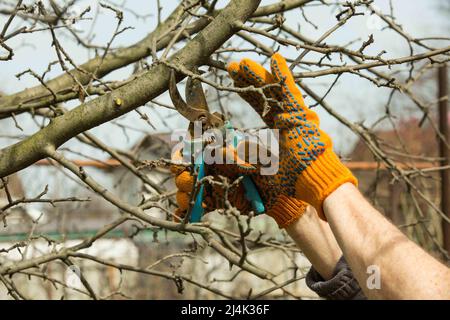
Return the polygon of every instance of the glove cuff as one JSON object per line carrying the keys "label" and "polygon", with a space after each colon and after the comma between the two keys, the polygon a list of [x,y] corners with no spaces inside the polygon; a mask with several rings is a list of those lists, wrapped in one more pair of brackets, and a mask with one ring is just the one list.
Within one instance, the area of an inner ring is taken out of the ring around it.
{"label": "glove cuff", "polygon": [[302,199],[309,203],[315,208],[321,219],[326,220],[322,207],[324,199],[340,186],[347,182],[353,183],[356,187],[358,183],[357,180],[348,168],[342,163],[334,152],[330,149],[326,149],[324,153],[320,156],[298,176],[296,183],[296,194],[297,198]]}
{"label": "glove cuff", "polygon": [[275,219],[280,229],[285,228],[303,215],[308,205],[308,204],[300,200],[284,195],[280,195],[277,199],[272,207],[268,210],[267,214]]}

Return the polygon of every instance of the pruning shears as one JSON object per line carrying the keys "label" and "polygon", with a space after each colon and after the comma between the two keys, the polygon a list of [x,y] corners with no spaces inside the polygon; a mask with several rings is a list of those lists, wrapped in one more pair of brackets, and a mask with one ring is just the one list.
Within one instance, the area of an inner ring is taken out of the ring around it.
{"label": "pruning shears", "polygon": [[[172,101],[178,112],[190,121],[189,130],[191,134],[190,139],[184,139],[183,153],[186,152],[194,159],[194,169],[197,174],[196,182],[205,177],[204,146],[205,141],[202,136],[198,137],[194,136],[194,123],[202,123],[202,129],[208,130],[212,128],[227,132],[227,137],[232,137],[225,143],[230,143],[235,149],[243,139],[243,135],[236,131],[223,115],[217,112],[211,113],[207,104],[205,95],[200,80],[188,77],[185,94],[186,98],[186,103],[182,98],[177,88],[175,73],[173,69],[170,74],[169,93]],[[258,191],[253,181],[250,176],[244,175],[242,181],[245,191],[245,195],[251,204],[256,214],[260,214],[265,211],[265,207]],[[199,222],[204,213],[204,209],[202,205],[204,194],[204,184],[201,184],[195,195],[195,201],[190,213],[190,222]]]}

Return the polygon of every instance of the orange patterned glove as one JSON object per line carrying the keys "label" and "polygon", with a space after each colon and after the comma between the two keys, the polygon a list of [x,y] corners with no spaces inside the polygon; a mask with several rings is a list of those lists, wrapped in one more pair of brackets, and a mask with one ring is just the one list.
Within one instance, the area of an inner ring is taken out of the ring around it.
{"label": "orange patterned glove", "polygon": [[[246,199],[243,184],[237,180],[241,174],[250,176],[255,184],[264,203],[265,208],[268,215],[275,219],[280,228],[284,228],[297,219],[302,216],[306,209],[307,204],[292,197],[288,197],[284,195],[279,195],[276,188],[277,184],[276,175],[260,175],[259,166],[252,165],[248,163],[247,159],[238,159],[239,149],[244,148],[252,150],[258,150],[249,148],[248,144],[240,143],[236,149],[229,146],[225,149],[220,149],[224,157],[232,157],[232,164],[215,164],[206,166],[206,174],[214,177],[216,181],[220,181],[219,176],[226,177],[229,183],[237,181],[236,185],[226,191],[221,184],[205,184],[204,206],[207,212],[217,209],[225,209],[225,193],[230,204],[235,207],[243,214],[248,214],[252,209],[250,202]],[[188,209],[194,185],[194,178],[188,170],[180,167],[172,166],[172,172],[176,174],[176,183],[178,190],[176,198],[179,207],[175,213],[177,217],[181,218],[185,216]],[[173,160],[181,160],[181,153],[179,152],[174,154]],[[248,151],[244,154],[248,155]]]}
{"label": "orange patterned glove", "polygon": [[[343,165],[332,149],[332,142],[328,135],[319,128],[319,120],[317,114],[307,107],[284,58],[277,53],[272,56],[271,63],[271,72],[269,72],[259,64],[249,59],[243,59],[240,63],[234,62],[228,66],[228,70],[237,87],[244,87],[251,86],[260,87],[270,84],[279,84],[278,87],[269,87],[264,90],[265,98],[256,92],[241,93],[241,95],[263,118],[269,127],[280,130],[280,168],[277,177],[277,191],[281,194],[307,202],[316,208],[321,218],[325,219],[322,209],[323,200],[343,183],[350,182],[357,185],[357,181],[348,168]],[[268,99],[271,110],[263,116],[264,99]]]}

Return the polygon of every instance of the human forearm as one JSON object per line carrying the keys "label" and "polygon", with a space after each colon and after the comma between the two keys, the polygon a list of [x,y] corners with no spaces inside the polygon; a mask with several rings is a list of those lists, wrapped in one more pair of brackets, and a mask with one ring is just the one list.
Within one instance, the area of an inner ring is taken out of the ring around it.
{"label": "human forearm", "polygon": [[[450,293],[449,270],[430,256],[408,239],[369,204],[356,189],[357,179],[333,151],[331,137],[320,128],[318,116],[312,109],[307,106],[286,61],[278,52],[271,57],[271,72],[257,63],[245,58],[239,63],[230,63],[228,70],[237,87],[259,87],[272,85],[263,91],[266,98],[280,103],[269,103],[270,109],[260,94],[240,94],[258,112],[269,127],[279,130],[279,170],[270,183],[261,183],[262,178],[254,177],[260,181],[258,184],[269,186],[263,190],[269,194],[276,194],[279,200],[282,196],[312,205],[322,218],[327,218],[336,239],[360,284],[369,297],[394,298],[443,298]],[[311,227],[302,217],[290,228],[289,232],[311,260],[328,277],[330,261],[321,266],[321,260],[326,259],[321,248],[327,248],[329,242],[309,238],[323,233],[311,232]],[[373,265],[378,266],[382,273],[380,290],[370,290],[366,287],[367,267]],[[283,226],[293,223],[294,219],[284,219]],[[281,201],[279,209],[286,208],[286,201]]]}
{"label": "human forearm", "polygon": [[[367,202],[355,186],[351,184],[344,184],[327,197],[323,204],[324,211],[333,232],[347,260],[366,295],[370,298],[399,299],[429,299],[450,298],[450,273],[448,268],[433,258],[411,241]],[[370,290],[366,285],[367,279],[370,275],[367,271],[368,266],[376,266],[380,271],[381,285],[379,289]]]}
{"label": "human forearm", "polygon": [[342,252],[337,243],[328,224],[319,218],[314,208],[309,205],[302,217],[286,227],[286,230],[314,267],[326,281],[333,276],[333,274],[336,264],[342,255]]}

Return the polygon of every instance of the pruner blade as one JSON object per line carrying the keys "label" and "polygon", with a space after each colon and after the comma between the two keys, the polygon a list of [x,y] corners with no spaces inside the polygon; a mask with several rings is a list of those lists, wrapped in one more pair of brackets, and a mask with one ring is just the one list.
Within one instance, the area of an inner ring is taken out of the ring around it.
{"label": "pruner blade", "polygon": [[169,93],[172,101],[177,111],[191,122],[200,121],[208,128],[215,128],[222,127],[224,123],[223,117],[219,114],[209,112],[209,108],[207,104],[205,95],[200,80],[189,77],[186,86],[185,96],[187,102],[184,101],[177,88],[176,82],[175,71],[171,69],[169,88]]}

